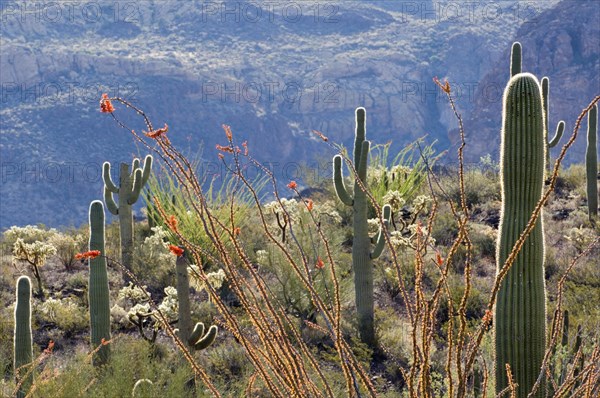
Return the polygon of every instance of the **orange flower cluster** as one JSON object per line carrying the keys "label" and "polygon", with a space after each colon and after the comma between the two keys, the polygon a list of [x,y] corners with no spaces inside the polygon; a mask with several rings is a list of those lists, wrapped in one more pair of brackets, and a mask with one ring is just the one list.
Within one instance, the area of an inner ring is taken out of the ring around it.
{"label": "orange flower cluster", "polygon": [[178,232],[178,221],[174,215],[171,215],[167,221],[167,226],[172,230],[175,232]]}
{"label": "orange flower cluster", "polygon": [[488,310],[486,310],[484,315],[483,320],[484,323],[488,323],[492,320],[493,316],[492,311]]}
{"label": "orange flower cluster", "polygon": [[247,141],[244,141],[242,144],[242,145],[244,148],[244,155],[247,156],[248,156],[248,148]]}
{"label": "orange flower cluster", "polygon": [[227,146],[224,146],[217,144],[216,147],[217,150],[224,152],[232,153],[234,152],[232,148]]}
{"label": "orange flower cluster", "polygon": [[106,93],[102,95],[102,98],[100,102],[100,108],[102,113],[111,113],[115,111],[115,109],[110,100],[107,94]]}
{"label": "orange flower cluster", "polygon": [[318,269],[323,269],[325,265],[323,260],[319,257],[318,256],[317,262],[315,266]]}
{"label": "orange flower cluster", "polygon": [[184,252],[185,251],[181,248],[177,246],[173,245],[169,245],[169,248],[170,252],[178,257],[179,257],[183,256]]}
{"label": "orange flower cluster", "polygon": [[234,232],[234,235],[240,235],[241,233],[241,229],[238,227],[236,227],[233,232]]}
{"label": "orange flower cluster", "polygon": [[227,138],[230,143],[232,140],[232,136],[231,127],[228,125],[223,124],[222,127],[224,130]]}
{"label": "orange flower cluster", "polygon": [[77,253],[75,256],[75,259],[80,260],[88,259],[92,259],[97,257],[102,253],[98,250],[94,250],[85,252],[81,253]]}
{"label": "orange flower cluster", "polygon": [[150,138],[157,138],[168,131],[168,126],[165,122],[165,126],[162,128],[155,130],[150,131],[148,132],[144,132],[145,135]]}
{"label": "orange flower cluster", "polygon": [[287,186],[289,188],[293,190],[297,188],[297,183],[295,181],[291,181]]}
{"label": "orange flower cluster", "polygon": [[104,338],[102,338],[101,341],[101,345],[104,346],[105,346],[111,343],[112,340],[107,340]]}
{"label": "orange flower cluster", "polygon": [[438,252],[436,252],[436,262],[438,266],[442,266],[444,261],[440,253]]}
{"label": "orange flower cluster", "polygon": [[314,203],[312,199],[306,199],[305,201],[308,211],[312,211],[314,206]]}

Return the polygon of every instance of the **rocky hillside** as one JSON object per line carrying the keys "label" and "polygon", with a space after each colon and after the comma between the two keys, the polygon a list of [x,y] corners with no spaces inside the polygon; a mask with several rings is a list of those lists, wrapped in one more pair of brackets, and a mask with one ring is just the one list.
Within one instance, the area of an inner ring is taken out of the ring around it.
{"label": "rocky hillside", "polygon": [[[478,120],[468,125],[471,132],[485,133],[485,140],[470,140],[472,160],[487,153],[495,154],[501,102],[484,103],[480,90],[489,80],[504,86],[507,74],[507,50],[515,38],[524,41],[526,70],[551,76],[553,123],[561,116],[571,123],[581,106],[598,90],[598,23],[599,6],[593,1],[550,1],[519,3],[512,1],[490,3],[361,1],[284,3],[147,1],[119,2],[100,7],[97,3],[3,1],[2,13],[2,55],[0,59],[0,78],[3,89],[2,107],[0,227],[41,222],[55,226],[85,222],[88,202],[101,196],[100,166],[103,161],[129,161],[138,151],[128,133],[116,127],[111,118],[98,112],[98,100],[102,92],[129,98],[146,110],[157,125],[168,122],[172,141],[194,154],[203,146],[206,170],[216,171],[214,144],[223,142],[222,123],[230,124],[239,140],[247,140],[252,153],[262,161],[271,162],[279,180],[299,179],[297,164],[325,161],[333,154],[310,134],[311,129],[321,130],[335,141],[351,145],[354,107],[367,106],[371,140],[381,143],[393,140],[395,149],[423,135],[438,140],[437,150],[450,149],[455,143],[455,119],[431,79],[436,76],[449,78],[459,95],[458,104],[467,119]],[[142,123],[131,118],[131,128],[142,129]],[[329,165],[321,166],[323,176],[329,174]]]}

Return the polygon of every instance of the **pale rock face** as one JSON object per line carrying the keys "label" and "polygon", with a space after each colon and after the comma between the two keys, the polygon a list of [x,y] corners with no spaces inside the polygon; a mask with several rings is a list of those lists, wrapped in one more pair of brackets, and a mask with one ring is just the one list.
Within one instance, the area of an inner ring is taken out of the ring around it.
{"label": "pale rock face", "polygon": [[[79,224],[85,220],[89,201],[97,198],[100,180],[95,167],[105,161],[130,161],[134,147],[132,139],[110,119],[98,112],[98,101],[103,92],[130,98],[146,110],[156,125],[169,124],[174,145],[194,151],[202,144],[208,169],[213,170],[217,159],[211,148],[224,140],[220,124],[229,123],[239,144],[246,139],[253,156],[272,165],[279,181],[289,181],[292,163],[314,165],[332,157],[327,147],[313,137],[312,129],[323,132],[332,141],[351,147],[354,128],[353,111],[358,105],[368,108],[367,132],[375,144],[393,140],[392,153],[423,135],[438,140],[438,151],[457,145],[456,122],[444,96],[432,81],[432,77],[448,78],[457,96],[457,105],[467,122],[468,154],[475,160],[488,153],[498,156],[501,101],[483,96],[480,88],[496,84],[501,94],[508,75],[507,53],[514,38],[523,41],[525,70],[551,77],[551,124],[564,117],[569,127],[583,105],[598,90],[598,25],[592,22],[599,12],[593,2],[577,2],[577,7],[555,1],[536,2],[536,23],[520,24],[508,10],[498,18],[482,20],[482,10],[476,10],[473,17],[451,18],[453,2],[414,2],[420,9],[406,9],[407,2],[340,2],[333,21],[324,22],[332,10],[319,9],[316,21],[313,9],[304,8],[302,17],[293,21],[276,8],[271,21],[265,9],[258,22],[223,18],[218,9],[205,10],[188,2],[127,2],[115,13],[112,3],[86,19],[76,5],[73,16],[46,9],[47,16],[36,19],[35,10],[23,17],[17,12],[27,1],[11,2],[10,14],[4,15],[0,77],[3,87],[2,134],[0,141],[3,161],[11,164],[3,171],[0,226],[41,222],[51,225]],[[577,143],[575,154],[583,153],[582,141]],[[116,104],[118,113],[125,109]]]}

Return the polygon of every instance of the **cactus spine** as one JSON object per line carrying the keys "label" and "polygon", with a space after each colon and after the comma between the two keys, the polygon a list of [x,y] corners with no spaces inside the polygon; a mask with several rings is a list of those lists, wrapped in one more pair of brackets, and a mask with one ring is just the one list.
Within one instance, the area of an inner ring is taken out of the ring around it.
{"label": "cactus spine", "polygon": [[[138,200],[141,190],[146,183],[150,174],[152,163],[152,155],[147,155],[145,159],[143,168],[140,168],[140,160],[136,158],[133,161],[130,174],[129,165],[125,163],[120,164],[119,187],[112,180],[110,174],[110,163],[106,161],[103,165],[104,198],[107,208],[113,215],[118,215],[119,219],[121,252],[121,263],[128,270],[132,270],[133,234],[133,218],[132,205]],[[118,205],[114,202],[113,194],[118,194]],[[124,279],[128,280],[127,274],[123,272]]]}
{"label": "cactus spine", "polygon": [[588,116],[587,145],[586,152],[586,172],[588,204],[588,212],[590,221],[595,221],[598,217],[598,186],[597,182],[598,168],[597,139],[597,128],[598,106],[597,104],[589,111]]}
{"label": "cactus spine", "polygon": [[[361,341],[372,347],[375,347],[373,280],[373,271],[372,260],[378,257],[382,252],[385,242],[383,230],[379,232],[376,239],[370,239],[368,232],[368,200],[365,192],[360,188],[359,181],[367,189],[367,167],[370,144],[366,139],[366,110],[360,106],[356,111],[356,125],[353,162],[356,169],[353,198],[347,191],[344,185],[342,170],[342,156],[336,155],[333,159],[334,163],[333,176],[335,189],[338,197],[345,204],[353,207],[353,231],[352,260],[353,264],[358,325]],[[383,207],[385,223],[389,222],[391,208],[387,205]],[[371,252],[371,243],[375,243],[375,249]]]}
{"label": "cactus spine", "polygon": [[[501,162],[502,207],[497,252],[498,270],[502,267],[517,240],[525,228],[536,205],[541,198],[544,181],[545,159],[544,115],[540,85],[536,77],[528,73],[518,73],[510,79],[504,93]],[[517,397],[526,397],[539,375],[545,349],[545,322],[544,243],[542,217],[540,216],[509,271],[503,280],[498,294],[495,312],[496,381],[497,393],[509,385],[504,365],[509,364],[518,387]],[[544,387],[539,389],[534,397],[544,397]]]}
{"label": "cactus spine", "polygon": [[95,258],[89,259],[89,296],[91,339],[92,349],[94,350],[100,347],[93,358],[93,362],[94,366],[100,366],[104,364],[109,360],[110,354],[110,346],[102,343],[103,338],[106,342],[111,339],[110,322],[109,285],[108,286],[107,266],[105,254],[105,217],[103,205],[101,201],[93,201],[90,206],[89,213],[90,236],[89,243],[89,251],[96,250],[100,251],[100,256]]}
{"label": "cactus spine", "polygon": [[17,280],[16,289],[16,303],[14,316],[15,320],[14,335],[14,369],[16,382],[21,384],[16,396],[19,398],[24,398],[32,383],[33,379],[32,369],[28,365],[32,363],[33,359],[32,342],[31,315],[31,282],[28,276],[22,276]]}
{"label": "cactus spine", "polygon": [[177,288],[178,304],[178,320],[179,338],[188,345],[188,348],[195,350],[201,350],[206,348],[213,343],[216,338],[218,330],[217,326],[211,325],[206,335],[204,332],[205,327],[203,323],[198,322],[192,330],[191,312],[189,294],[189,283],[188,262],[185,256],[179,256],[176,261]]}

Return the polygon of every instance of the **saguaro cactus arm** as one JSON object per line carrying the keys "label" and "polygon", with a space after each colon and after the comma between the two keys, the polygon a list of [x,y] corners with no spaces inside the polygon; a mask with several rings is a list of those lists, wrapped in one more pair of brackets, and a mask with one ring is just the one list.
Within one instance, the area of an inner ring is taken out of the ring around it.
{"label": "saguaro cactus arm", "polygon": [[[371,255],[371,259],[375,259],[379,257],[382,253],[385,246],[385,233],[384,229],[381,225],[376,239],[374,249]],[[391,205],[384,205],[382,210],[383,212],[383,216],[385,228],[389,226],[391,215]]]}
{"label": "saguaro cactus arm", "polygon": [[511,53],[511,59],[510,76],[512,77],[521,72],[522,64],[522,48],[520,42],[514,42],[512,46]]}
{"label": "saguaro cactus arm", "polygon": [[352,197],[348,193],[346,189],[343,181],[342,164],[342,157],[339,155],[335,155],[333,159],[334,162],[333,171],[334,188],[339,199],[345,204],[349,206],[352,206],[354,202]]}
{"label": "saguaro cactus arm", "polygon": [[565,126],[565,122],[561,120],[557,125],[554,137],[550,140],[549,131],[550,131],[549,124],[549,77],[543,77],[541,81],[542,87],[542,95],[544,115],[545,127],[545,134],[548,147],[552,148],[556,146],[560,140],[564,132]]}
{"label": "saguaro cactus arm", "polygon": [[209,346],[215,341],[218,331],[218,327],[215,325],[210,326],[208,332],[204,334],[204,323],[197,323],[188,341],[190,345],[194,347],[194,349],[199,350],[205,349]]}
{"label": "saguaro cactus arm", "polygon": [[110,172],[111,168],[110,163],[108,162],[104,162],[103,165],[103,180],[106,188],[112,193],[118,193],[119,191],[118,187],[115,185],[111,178]]}

